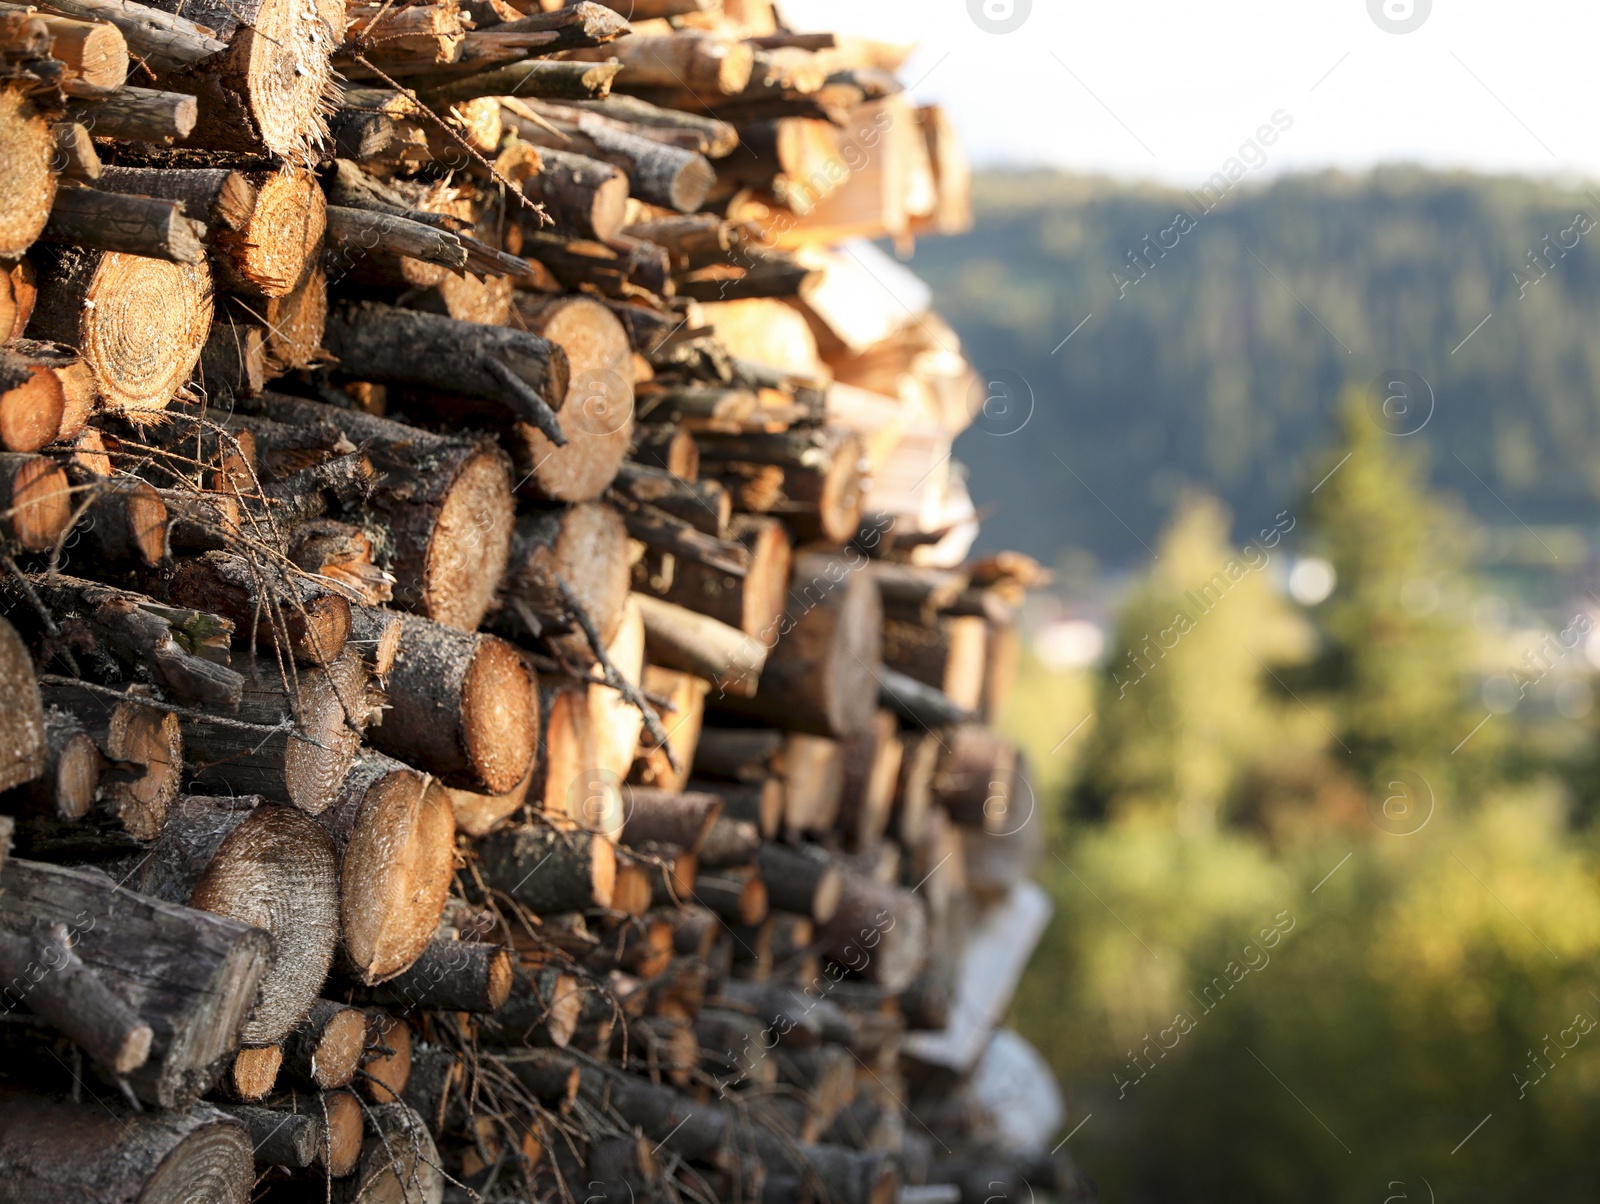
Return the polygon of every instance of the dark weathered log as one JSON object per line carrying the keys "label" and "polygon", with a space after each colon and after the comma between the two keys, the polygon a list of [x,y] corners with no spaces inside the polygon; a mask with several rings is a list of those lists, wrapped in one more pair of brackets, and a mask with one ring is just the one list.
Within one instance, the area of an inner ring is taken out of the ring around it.
{"label": "dark weathered log", "polygon": [[[138,841],[151,841],[160,833],[169,809],[177,797],[185,746],[176,715],[141,703],[141,687],[134,687],[125,695],[106,695],[83,687],[52,684],[42,687],[41,695],[49,705],[71,712],[78,720],[112,770],[102,776],[102,806],[113,833]],[[73,825],[68,824],[49,834],[60,836],[59,849],[64,852],[73,844]],[[87,825],[85,854],[100,840],[95,825]],[[35,830],[36,845],[47,833]]]}
{"label": "dark weathered log", "polygon": [[904,991],[916,977],[928,955],[928,927],[923,900],[908,889],[880,883],[854,872],[845,872],[837,914],[817,932],[822,950],[840,964],[892,992]]}
{"label": "dark weathered log", "polygon": [[[763,777],[755,781],[746,783],[691,779],[688,789],[716,794],[723,802],[723,818],[754,824],[763,840],[776,837],[782,826],[784,809],[783,786],[778,777]],[[702,765],[697,760],[696,769]]]}
{"label": "dark weathered log", "polygon": [[0,452],[0,542],[13,542],[28,551],[42,551],[52,546],[66,531],[72,519],[73,501],[67,476],[53,461],[42,456],[20,453]]}
{"label": "dark weathered log", "polygon": [[371,737],[374,745],[462,788],[494,793],[510,790],[527,774],[539,739],[538,715],[531,705],[532,673],[515,648],[492,636],[465,633],[409,615],[402,620],[401,644],[389,680],[390,711]]}
{"label": "dark weathered log", "polygon": [[976,616],[939,616],[929,623],[916,619],[887,616],[884,625],[883,659],[885,666],[903,672],[914,679],[943,691],[958,707],[974,712],[982,700],[987,654],[987,622]]}
{"label": "dark weathered log", "polygon": [[810,917],[819,924],[826,924],[837,913],[842,886],[841,872],[820,846],[810,845],[795,847],[767,842],[759,850],[757,863],[772,906]]}
{"label": "dark weathered log", "polygon": [[717,619],[769,645],[776,636],[786,597],[791,567],[791,544],[782,522],[750,515],[740,515],[731,520],[727,536],[746,551],[747,565],[742,575],[733,575],[700,561],[679,559],[672,584],[662,594],[664,599]]}
{"label": "dark weathered log", "polygon": [[30,656],[24,643],[10,623],[0,618],[0,695],[7,699],[7,721],[0,729],[0,790],[12,788],[34,780],[45,772],[48,754],[45,715]]}
{"label": "dark weathered log", "polygon": [[973,716],[938,688],[928,685],[887,666],[879,668],[877,693],[881,704],[890,708],[910,724],[930,730],[972,721]]}
{"label": "dark weathered log", "polygon": [[730,866],[745,866],[753,864],[762,845],[762,835],[759,825],[754,821],[723,816],[717,820],[699,851],[698,864],[703,869],[715,869]]}
{"label": "dark weathered log", "polygon": [[423,775],[383,755],[365,752],[357,759],[340,787],[335,805],[318,818],[333,837],[340,856],[340,911],[341,963],[362,982],[373,983],[402,972],[420,956],[437,929],[453,873],[454,825],[448,799],[440,788]]}
{"label": "dark weathered log", "polygon": [[257,1166],[278,1166],[302,1170],[315,1165],[327,1141],[326,1127],[319,1116],[241,1104],[220,1105],[220,1110],[245,1126],[253,1149],[253,1158]]}
{"label": "dark weathered log", "polygon": [[543,826],[504,829],[481,840],[475,849],[483,882],[492,890],[502,892],[537,914],[610,907],[616,878],[616,854],[609,839],[583,830],[561,831]]}
{"label": "dark weathered log", "polygon": [[957,823],[996,832],[1006,830],[1013,784],[1018,770],[1018,753],[1015,745],[984,726],[969,723],[955,727],[948,732],[932,783],[933,800],[942,806]]}
{"label": "dark weathered log", "polygon": [[19,817],[24,833],[31,825],[53,830],[83,818],[94,804],[99,791],[100,776],[106,763],[79,719],[69,712],[51,707],[43,713],[44,769],[39,776],[19,787],[3,805]]}
{"label": "dark weathered log", "polygon": [[267,735],[207,718],[185,717],[183,727],[194,782],[289,803],[314,816],[328,808],[356,753],[375,703],[365,665],[352,649],[328,666],[302,667],[286,682],[283,668],[273,658],[240,656],[236,662],[246,679],[236,718],[277,731]]}
{"label": "dark weathered log", "polygon": [[71,654],[92,649],[95,656],[113,662],[127,678],[153,680],[180,703],[216,705],[231,710],[240,700],[243,678],[230,668],[229,643],[232,624],[221,616],[167,606],[143,595],[68,576],[32,573],[26,580],[28,590],[42,604],[60,633],[52,636],[15,579],[0,580],[0,606],[4,606],[40,650],[41,663],[48,665],[54,655],[66,661]]}
{"label": "dark weathered log", "polygon": [[568,62],[529,59],[513,64],[419,88],[419,94],[428,105],[446,105],[485,96],[518,96],[554,99],[603,99],[609,95],[612,83],[621,69],[617,64]]}
{"label": "dark weathered log", "polygon": [[325,665],[338,660],[349,637],[351,604],[344,595],[299,573],[290,574],[271,561],[224,552],[213,552],[182,563],[160,591],[171,602],[226,617],[235,624],[235,642],[247,646],[281,646],[303,665]]}
{"label": "dark weathered log", "polygon": [[737,867],[729,866],[712,873],[696,875],[694,897],[697,902],[715,912],[727,922],[746,925],[759,924],[766,916],[770,908],[765,885],[754,867]]}
{"label": "dark weathered log", "polygon": [[584,637],[564,605],[558,582],[565,582],[578,598],[604,641],[614,640],[622,625],[629,597],[626,526],[616,509],[602,502],[584,502],[567,508],[526,513],[518,517],[497,609],[491,621],[494,628],[514,638],[540,638],[556,644],[567,657],[583,663],[592,659]]}
{"label": "dark weathered log", "polygon": [[197,264],[204,259],[206,226],[185,216],[183,206],[175,201],[120,194],[82,187],[58,190],[49,220],[41,236],[47,242],[65,243],[186,264]]}
{"label": "dark weathered log", "polygon": [[[393,577],[373,562],[376,552],[371,535],[361,527],[328,519],[317,519],[297,527],[290,537],[287,554],[298,567],[344,587],[363,605],[356,610],[379,605],[392,599]],[[352,628],[356,621],[352,612]]]}
{"label": "dark weathered log", "polygon": [[[731,516],[731,500],[726,490],[715,482],[686,481],[662,470],[636,464],[623,464],[612,486],[617,493],[640,506],[659,511],[693,527],[696,531],[719,541],[726,537]],[[720,548],[716,551],[726,561],[720,566],[726,571],[742,571],[746,559],[735,550]],[[635,536],[651,543],[648,530],[639,530]],[[681,550],[691,556],[697,555],[691,545]],[[680,551],[676,546],[666,550]]]}
{"label": "dark weathered log", "polygon": [[69,103],[68,112],[74,121],[83,125],[95,136],[130,141],[165,143],[186,139],[193,130],[198,118],[198,106],[195,97],[184,93],[129,86],[125,86],[110,95],[89,100],[76,100]]}
{"label": "dark weathered log", "polygon": [[882,611],[875,583],[844,558],[822,553],[797,557],[786,610],[779,620],[776,642],[767,656],[756,695],[748,699],[731,696],[717,700],[720,705],[768,719],[795,730],[834,736],[850,735],[866,727],[876,709]]}
{"label": "dark weathered log", "polygon": [[622,832],[622,844],[636,847],[647,842],[661,842],[673,845],[690,854],[699,850],[722,812],[722,801],[717,795],[701,793],[676,793],[630,786],[625,797],[626,818]]}
{"label": "dark weathered log", "polygon": [[277,1044],[307,1016],[328,973],[338,935],[338,869],[333,843],[318,825],[294,808],[252,804],[251,800],[189,797],[174,807],[158,842],[128,881],[146,894],[232,918],[269,932],[273,939],[273,954],[252,1010],[240,1028],[240,1040],[253,1045]]}
{"label": "dark weathered log", "polygon": [[338,307],[329,317],[324,344],[338,357],[344,370],[363,379],[397,381],[501,403],[522,420],[540,429],[558,447],[567,440],[555,415],[568,390],[569,372],[565,351],[537,335],[505,327],[492,327],[366,302]]}
{"label": "dark weathered log", "polygon": [[296,1080],[324,1090],[346,1086],[354,1077],[365,1049],[368,1019],[360,1009],[319,998],[312,1005],[306,1017],[285,1038],[282,1044],[284,1059],[283,1070]]}
{"label": "dark weathered log", "polygon": [[161,70],[181,68],[225,50],[226,43],[213,36],[207,28],[181,16],[129,0],[52,0],[51,9],[83,21],[103,21],[115,26],[123,35],[128,50],[151,66]]}
{"label": "dark weathered log", "polygon": [[24,936],[0,930],[0,980],[9,984],[5,990],[8,1009],[19,1001],[56,1027],[114,1075],[123,1076],[141,1067],[148,1058],[153,1037],[152,1029],[73,952],[67,925],[58,923],[42,934]]}
{"label": "dark weathered log", "polygon": [[158,491],[151,485],[135,476],[89,477],[76,467],[70,475],[84,492],[80,504],[85,506],[83,527],[90,553],[87,559],[106,570],[157,568],[169,555],[167,508]]}
{"label": "dark weathered log", "polygon": [[473,941],[434,940],[405,972],[376,986],[363,989],[362,996],[401,1015],[419,1008],[483,1012],[495,1012],[505,1003],[512,986],[512,957],[504,946]]}
{"label": "dark weathered log", "polygon": [[352,628],[347,647],[354,649],[382,688],[386,687],[387,679],[397,657],[403,632],[400,613],[375,607],[357,607],[352,609]]}
{"label": "dark weathered log", "polygon": [[357,1172],[344,1188],[343,1197],[353,1201],[392,1200],[406,1204],[442,1204],[445,1185],[439,1154],[425,1122],[405,1104],[396,1103],[372,1107],[368,1113],[369,1135],[364,1143]]}
{"label": "dark weathered log", "polygon": [[220,315],[214,322],[200,357],[197,372],[197,383],[212,397],[221,401],[231,397],[258,397],[267,380],[266,329],[259,324],[237,322]]}
{"label": "dark weathered log", "polygon": [[497,1043],[543,1046],[566,1047],[576,1031],[583,1008],[586,993],[575,976],[556,966],[545,966],[530,970],[519,965],[514,968],[511,988],[507,1000],[486,1025],[487,1039]]}
{"label": "dark weathered log", "polygon": [[624,223],[629,189],[629,178],[608,163],[556,149],[546,148],[540,152],[544,170],[522,182],[522,193],[543,206],[557,226],[579,236],[607,241],[619,234]]}
{"label": "dark weathered log", "polygon": [[185,1107],[212,1085],[237,1043],[236,1033],[252,1003],[268,962],[271,938],[264,932],[228,918],[170,904],[116,886],[109,877],[93,869],[71,869],[12,859],[6,864],[6,890],[0,893],[0,926],[22,933],[37,932],[59,922],[69,923],[76,955],[153,1028],[149,1060],[129,1077],[140,1098],[163,1107]]}
{"label": "dark weathered log", "polygon": [[11,1204],[44,1200],[110,1201],[151,1204],[247,1204],[252,1183],[252,1145],[244,1126],[209,1105],[200,1104],[188,1111],[132,1113],[107,1106],[83,1105],[9,1085],[0,1088],[0,1163],[7,1171],[0,1179],[0,1201]]}
{"label": "dark weathered log", "polygon": [[760,784],[781,770],[781,758],[785,743],[784,733],[770,728],[758,727],[746,728],[706,726],[702,730],[696,753],[695,769],[698,774],[734,781]]}

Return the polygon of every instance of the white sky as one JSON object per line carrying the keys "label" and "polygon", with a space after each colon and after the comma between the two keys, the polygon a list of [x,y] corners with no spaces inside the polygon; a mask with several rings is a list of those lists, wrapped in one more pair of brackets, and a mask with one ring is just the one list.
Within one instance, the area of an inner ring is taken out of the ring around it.
{"label": "white sky", "polygon": [[967,0],[778,0],[785,19],[798,29],[831,29],[920,45],[903,74],[918,99],[947,105],[977,163],[1037,164],[1192,185],[1215,171],[1277,109],[1295,118],[1261,174],[1335,166],[1357,169],[1397,159],[1489,171],[1600,178],[1600,0],[1435,0],[1423,26],[1404,36],[1383,32],[1368,14],[1367,0],[1035,0],[1025,25],[1006,36],[982,32],[968,14]]}

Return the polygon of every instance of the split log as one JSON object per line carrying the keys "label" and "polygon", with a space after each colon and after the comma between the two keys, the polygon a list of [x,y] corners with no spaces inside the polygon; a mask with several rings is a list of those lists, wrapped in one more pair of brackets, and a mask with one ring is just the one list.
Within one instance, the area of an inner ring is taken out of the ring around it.
{"label": "split log", "polygon": [[[487,443],[435,435],[383,418],[270,393],[260,399],[259,412],[274,421],[304,426],[327,424],[359,444],[375,470],[384,476],[384,487],[364,499],[364,510],[383,520],[393,543],[389,571],[395,576],[394,595],[397,604],[443,624],[470,632],[482,621],[505,566],[511,534],[513,506],[509,465],[503,453]],[[441,351],[440,366],[450,362],[449,353]]]}
{"label": "split log", "polygon": [[499,1010],[509,996],[513,979],[511,954],[504,946],[474,941],[440,939],[430,942],[413,964],[401,974],[362,992],[364,997],[401,1014],[420,1008],[491,1013]]}
{"label": "split log", "polygon": [[519,827],[495,832],[479,842],[475,850],[481,879],[492,890],[504,893],[536,914],[610,907],[616,878],[616,857],[613,845],[604,837],[583,830],[561,831],[548,827]]}
{"label": "split log", "polygon": [[162,144],[187,139],[198,121],[199,111],[195,97],[184,93],[130,86],[125,86],[111,95],[94,99],[73,101],[68,104],[67,111],[72,120],[85,126],[93,136],[118,140]]}
{"label": "split log", "polygon": [[540,638],[555,644],[567,658],[586,664],[593,658],[584,636],[568,612],[557,583],[565,582],[584,608],[604,642],[615,638],[622,625],[630,596],[626,527],[617,510],[601,502],[582,502],[566,508],[525,513],[517,518],[505,577],[501,583],[497,609],[490,622],[495,629],[515,638]]}
{"label": "split log", "polygon": [[49,121],[38,112],[21,87],[9,86],[0,88],[0,165],[0,189],[7,201],[0,209],[0,258],[13,259],[21,255],[38,238],[46,225],[56,190],[56,177],[52,170],[56,142]]}
{"label": "split log", "polygon": [[454,867],[454,823],[447,796],[425,776],[385,756],[366,752],[354,764],[340,787],[335,804],[318,819],[332,836],[339,855],[341,964],[359,980],[369,985],[400,973],[416,961],[434,935],[447,898]]}
{"label": "split log", "polygon": [[249,1135],[256,1166],[278,1166],[303,1170],[314,1165],[327,1142],[327,1131],[321,1119],[308,1113],[298,1113],[251,1105],[234,1104],[221,1106],[221,1111],[244,1125]]}
{"label": "split log", "polygon": [[42,551],[51,547],[66,531],[71,520],[73,507],[67,476],[53,461],[42,456],[20,453],[0,452],[0,542],[11,541],[28,551]]}
{"label": "split log", "polygon": [[769,843],[759,849],[757,863],[772,906],[809,917],[821,926],[827,924],[837,912],[842,888],[842,873],[820,846],[808,845],[796,847]]}
{"label": "split log", "polygon": [[141,1067],[148,1058],[153,1035],[151,1028],[73,952],[66,924],[56,924],[44,934],[28,937],[0,930],[0,980],[11,984],[6,990],[8,1009],[19,1000],[62,1032],[111,1073],[120,1078]]}
{"label": "split log", "polygon": [[158,73],[163,86],[197,96],[200,117],[188,141],[191,146],[272,156],[291,161],[305,161],[326,138],[325,107],[332,83],[330,51],[342,34],[343,5],[334,3],[305,7],[282,0],[202,0],[156,0],[151,6],[207,26],[229,49],[180,69]]}
{"label": "split log", "polygon": [[166,903],[117,886],[97,870],[59,867],[14,859],[6,863],[6,890],[0,893],[0,926],[27,934],[70,917],[76,955],[153,1028],[150,1058],[129,1079],[140,1099],[168,1108],[185,1108],[212,1084],[236,1045],[238,1028],[252,1004],[269,959],[271,938],[264,932],[231,919]]}
{"label": "split log", "polygon": [[306,1017],[285,1038],[282,1044],[285,1070],[296,1080],[323,1090],[345,1087],[354,1077],[365,1049],[368,1021],[366,1015],[357,1008],[319,998],[312,1005]]}
{"label": "split log", "polygon": [[280,647],[304,665],[327,665],[339,659],[349,638],[351,606],[346,596],[299,573],[289,574],[270,561],[226,552],[213,552],[182,562],[169,580],[158,585],[168,602],[225,617],[233,623],[236,645]]}
{"label": "split log", "polygon": [[0,732],[0,790],[10,789],[40,777],[46,770],[49,754],[45,713],[27,647],[11,625],[0,617],[0,695],[7,699],[7,720]]}
{"label": "split log", "polygon": [[516,311],[523,325],[564,352],[569,369],[568,380],[556,411],[566,443],[559,446],[536,424],[524,421],[514,424],[507,440],[516,461],[521,488],[531,496],[552,501],[579,502],[599,497],[620,469],[631,445],[634,412],[630,347],[624,328],[604,305],[584,296],[538,299],[525,292],[517,298]]}
{"label": "split log", "polygon": [[877,671],[880,663],[881,603],[874,581],[843,558],[824,554],[797,556],[786,611],[779,619],[777,639],[766,658],[756,695],[747,699],[729,695],[718,704],[779,723],[791,729],[820,735],[843,736],[861,731],[870,723],[877,706]]}
{"label": "split log", "polygon": [[633,596],[645,621],[646,653],[652,663],[690,673],[712,682],[719,696],[755,697],[769,657],[765,646],[735,628],[681,606],[637,592]]}
{"label": "split log", "polygon": [[190,265],[203,262],[206,226],[185,216],[182,204],[174,201],[112,193],[84,187],[59,189],[41,239],[47,242],[67,244]]}
{"label": "split log", "polygon": [[[112,831],[136,841],[151,841],[160,834],[169,810],[177,798],[185,746],[177,715],[142,704],[138,686],[121,697],[100,694],[81,686],[47,685],[40,692],[48,705],[71,712],[115,771],[102,777],[102,795],[105,813],[113,820]],[[101,840],[99,832],[85,824],[85,854]],[[74,842],[72,825],[64,825],[59,833],[63,850]]]}
{"label": "split log", "polygon": [[452,785],[488,793],[507,791],[516,786],[529,770],[539,739],[538,716],[532,705],[533,676],[517,649],[494,636],[465,633],[412,615],[401,619],[401,644],[390,676],[389,695],[391,708],[370,737],[377,749],[401,757]]}
{"label": "split log", "polygon": [[729,524],[728,537],[745,549],[749,560],[743,575],[732,575],[700,562],[680,560],[672,584],[660,595],[667,600],[721,621],[770,646],[777,634],[787,592],[791,565],[791,547],[788,535],[780,521],[741,514]]}
{"label": "split log", "polygon": [[146,894],[235,919],[270,933],[274,950],[250,1013],[239,1029],[240,1040],[251,1045],[278,1044],[307,1016],[329,971],[338,935],[339,885],[334,845],[323,830],[298,810],[240,800],[188,797],[173,808],[160,838],[129,883]]}
{"label": "split log", "polygon": [[183,728],[194,783],[291,804],[311,816],[330,808],[356,753],[374,705],[366,669],[353,649],[329,665],[299,669],[292,684],[284,680],[282,667],[269,657],[240,657],[238,667],[246,678],[236,718],[257,728],[242,729],[221,718],[184,717]]}
{"label": "split log", "polygon": [[252,1145],[244,1126],[209,1105],[198,1105],[187,1112],[132,1113],[85,1106],[8,1085],[0,1090],[0,1164],[7,1168],[0,1186],[0,1201],[10,1204],[49,1199],[139,1202],[143,1204],[247,1204],[253,1180]]}
{"label": "split log", "polygon": [[547,340],[525,331],[461,322],[437,315],[401,310],[369,301],[340,306],[330,315],[324,336],[327,349],[339,357],[343,370],[362,379],[400,382],[500,403],[520,419],[542,430],[552,442],[561,447],[567,440],[554,414],[568,392],[569,370],[565,352]]}
{"label": "split log", "polygon": [[92,372],[102,406],[135,415],[164,408],[196,366],[212,320],[209,269],[202,263],[178,264],[111,251],[66,247],[39,253],[39,301],[28,330],[31,336],[77,347]]}
{"label": "split log", "polygon": [[73,652],[92,652],[102,667],[100,681],[114,664],[125,680],[153,680],[179,702],[194,705],[209,704],[232,710],[240,700],[243,677],[228,666],[231,623],[217,615],[163,605],[146,596],[70,576],[39,573],[26,577],[27,589],[49,613],[60,634],[54,637],[33,609],[18,580],[0,581],[0,600],[39,650],[41,664],[48,665],[58,656],[69,669]]}

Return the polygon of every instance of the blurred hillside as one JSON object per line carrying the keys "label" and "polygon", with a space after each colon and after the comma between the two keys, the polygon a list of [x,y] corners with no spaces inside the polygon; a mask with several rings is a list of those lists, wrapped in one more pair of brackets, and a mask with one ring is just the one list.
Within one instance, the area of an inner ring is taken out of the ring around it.
{"label": "blurred hillside", "polygon": [[1437,400],[1429,422],[1410,442],[1426,445],[1430,481],[1457,495],[1491,531],[1479,563],[1582,565],[1586,551],[1575,525],[1589,519],[1600,493],[1600,265],[1589,243],[1600,236],[1600,198],[1543,184],[1395,168],[1356,178],[1336,174],[1290,177],[1256,188],[1247,176],[1208,213],[1205,196],[1046,173],[988,174],[976,182],[977,225],[969,235],[920,242],[914,267],[934,285],[937,302],[1006,406],[1014,390],[1024,413],[1030,388],[1035,412],[1018,434],[1013,419],[978,424],[957,444],[979,506],[998,508],[1005,541],[1053,563],[1064,548],[1085,547],[1109,568],[1142,563],[1177,499],[1196,486],[1225,501],[1240,531],[1252,531],[1303,490],[1316,453],[1332,440],[1341,386],[1404,368],[1422,374]]}

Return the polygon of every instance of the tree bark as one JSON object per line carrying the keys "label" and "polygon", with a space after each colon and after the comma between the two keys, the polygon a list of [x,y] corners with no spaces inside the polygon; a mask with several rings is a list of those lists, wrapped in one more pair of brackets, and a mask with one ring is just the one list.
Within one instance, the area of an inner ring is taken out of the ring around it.
{"label": "tree bark", "polygon": [[932,784],[932,799],[942,806],[958,824],[997,832],[1006,830],[1010,798],[1018,764],[1017,746],[982,725],[964,724],[947,731],[945,751],[940,756]]}
{"label": "tree bark", "polygon": [[234,624],[235,644],[246,647],[281,648],[302,665],[327,665],[339,659],[349,638],[351,605],[345,596],[298,573],[291,575],[267,559],[214,551],[181,563],[162,587],[161,592],[169,602],[224,616]]}
{"label": "tree bark", "polygon": [[437,929],[454,871],[454,823],[447,796],[429,778],[387,757],[367,752],[355,762],[340,788],[336,804],[319,819],[333,837],[340,856],[340,905],[341,965],[369,985],[402,973],[419,958]]}
{"label": "tree bark", "polygon": [[914,981],[929,952],[926,912],[921,899],[909,890],[877,882],[853,871],[844,873],[838,910],[831,921],[819,930],[818,937],[822,950],[836,961],[892,993],[902,992]]}
{"label": "tree bark", "polygon": [[90,100],[77,100],[69,103],[67,111],[72,120],[85,126],[93,136],[118,140],[166,144],[186,139],[196,126],[199,112],[196,97],[184,93],[129,86],[124,86],[115,93]]}
{"label": "tree bark", "polygon": [[269,736],[208,719],[185,717],[183,724],[193,782],[292,804],[309,815],[318,815],[330,806],[356,754],[374,706],[367,670],[353,649],[329,665],[299,669],[292,684],[285,683],[280,666],[271,657],[242,657],[238,665],[246,679],[237,718],[246,722],[280,729]]}
{"label": "tree bark", "polygon": [[153,486],[134,476],[96,477],[75,469],[68,477],[86,491],[84,529],[92,561],[103,569],[155,569],[169,556],[168,512],[159,492]]}
{"label": "tree bark", "polygon": [[698,852],[721,814],[722,802],[718,796],[705,793],[678,793],[634,787],[628,790],[625,805],[627,816],[622,833],[622,844],[634,847],[644,842],[662,842],[676,846],[688,853]]}
{"label": "tree bark", "polygon": [[79,187],[58,190],[42,240],[168,261],[177,264],[198,264],[204,261],[206,226],[185,216],[182,204],[173,201]]}
{"label": "tree bark", "polygon": [[6,890],[0,894],[0,925],[23,934],[65,921],[72,926],[75,954],[152,1027],[154,1037],[149,1060],[129,1077],[139,1098],[166,1108],[185,1108],[212,1085],[236,1046],[236,1034],[253,1001],[270,956],[271,939],[265,932],[231,919],[166,903],[117,886],[100,871],[60,867],[13,859],[6,864]]}
{"label": "tree bark", "polygon": [[877,706],[877,672],[880,662],[882,611],[876,585],[866,573],[856,570],[845,558],[824,554],[810,554],[796,558],[786,611],[779,619],[777,638],[767,656],[756,695],[748,699],[731,696],[717,700],[719,704],[799,731],[838,737],[858,733],[870,723]]}
{"label": "tree bark", "polygon": [[260,1046],[279,1043],[307,1016],[329,971],[338,936],[339,884],[334,845],[323,830],[297,809],[279,806],[254,806],[247,800],[188,797],[173,808],[159,841],[131,880],[136,889],[153,896],[228,917],[267,931],[273,937],[273,953],[250,1014],[238,1030],[243,1043]]}
{"label": "tree bark", "polygon": [[712,682],[720,702],[724,696],[751,697],[757,694],[769,655],[762,644],[733,627],[680,606],[643,594],[634,595],[645,621],[647,655],[652,663],[694,674]]}
{"label": "tree bark", "polygon": [[0,1088],[0,1163],[7,1171],[0,1183],[0,1203],[19,1204],[51,1198],[128,1204],[247,1204],[253,1179],[251,1143],[244,1126],[204,1103],[187,1112],[135,1113],[73,1103],[8,1085]]}
{"label": "tree bark", "polygon": [[616,876],[616,855],[610,840],[583,830],[561,831],[548,827],[524,827],[501,830],[481,840],[476,849],[482,879],[491,890],[502,892],[537,914],[610,907]]}
{"label": "tree bark", "polygon": [[45,772],[49,754],[45,714],[34,672],[33,663],[26,646],[11,624],[0,618],[0,698],[4,699],[5,722],[0,725],[0,790],[10,789],[38,778]]}
{"label": "tree bark", "polygon": [[[731,502],[726,490],[717,483],[681,479],[663,470],[624,462],[612,484],[613,489],[633,502],[665,513],[714,539],[723,540],[727,535],[731,513]],[[648,532],[639,530],[636,537],[652,543]],[[742,568],[745,558],[735,553],[732,560]],[[693,557],[693,549],[685,547],[684,553]],[[667,550],[680,551],[676,546]]]}
{"label": "tree bark", "polygon": [[40,272],[39,301],[28,330],[31,336],[78,347],[94,377],[103,407],[132,415],[164,409],[193,371],[208,335],[212,316],[209,270],[204,263],[178,264],[112,251],[67,247],[41,253],[36,261]]}

